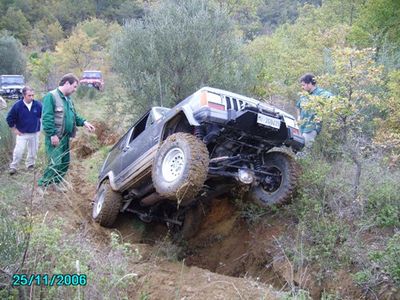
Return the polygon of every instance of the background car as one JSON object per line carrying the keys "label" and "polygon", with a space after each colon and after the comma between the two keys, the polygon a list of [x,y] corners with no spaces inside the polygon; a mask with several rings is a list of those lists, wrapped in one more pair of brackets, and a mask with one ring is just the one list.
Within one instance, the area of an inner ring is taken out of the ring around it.
{"label": "background car", "polygon": [[97,70],[85,70],[82,75],[82,77],[79,82],[80,85],[88,86],[89,87],[93,87],[101,91],[104,89],[104,82],[102,74],[102,72]]}
{"label": "background car", "polygon": [[23,75],[0,75],[0,95],[6,98],[13,99],[18,99],[22,97],[22,90],[25,85],[25,80]]}

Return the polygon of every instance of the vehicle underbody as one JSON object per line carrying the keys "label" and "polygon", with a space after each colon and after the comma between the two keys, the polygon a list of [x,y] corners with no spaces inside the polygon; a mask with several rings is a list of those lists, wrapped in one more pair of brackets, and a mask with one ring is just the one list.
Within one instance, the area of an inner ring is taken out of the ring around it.
{"label": "vehicle underbody", "polygon": [[[200,205],[204,209],[212,199],[235,190],[248,191],[251,187],[262,186],[264,190],[272,193],[280,188],[283,173],[277,168],[262,168],[265,164],[265,154],[275,147],[280,146],[262,137],[250,134],[234,127],[224,126],[217,126],[213,123],[205,126],[189,129],[196,138],[206,143],[210,155],[208,175],[203,187],[195,198],[181,206],[177,202],[162,197],[155,191],[151,180],[139,188],[125,194],[123,208],[120,210],[135,214],[144,222],[164,222],[178,232],[182,232],[185,217],[188,211],[195,209]],[[278,134],[277,130],[266,133],[270,135]],[[190,237],[190,233],[186,233],[185,238]],[[289,149],[284,153],[290,153]],[[277,148],[280,152],[284,150]]]}

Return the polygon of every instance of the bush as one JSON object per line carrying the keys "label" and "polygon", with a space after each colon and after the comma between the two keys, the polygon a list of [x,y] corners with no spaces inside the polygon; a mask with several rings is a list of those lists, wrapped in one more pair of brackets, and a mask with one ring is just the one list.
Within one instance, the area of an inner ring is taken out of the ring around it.
{"label": "bush", "polygon": [[306,241],[308,242],[305,246],[305,253],[307,258],[314,263],[317,263],[325,269],[335,269],[339,266],[347,263],[349,259],[347,255],[345,255],[346,251],[346,246],[345,242],[349,235],[349,230],[348,226],[334,216],[330,215],[315,219],[316,218],[304,221],[300,226],[305,229],[306,235]]}
{"label": "bush", "polygon": [[82,99],[83,101],[88,100],[92,100],[99,96],[99,92],[96,88],[87,86],[85,85],[80,85],[77,90],[76,96],[77,100]]}
{"label": "bush", "polygon": [[[89,299],[124,299],[128,297],[128,290],[130,285],[135,282],[136,275],[128,271],[128,261],[138,262],[142,257],[138,249],[133,249],[129,243],[123,243],[117,234],[112,233],[110,246],[94,251],[91,242],[85,236],[65,233],[62,224],[62,220],[47,223],[40,220],[34,220],[31,235],[30,243],[25,266],[17,273],[34,274],[49,274],[49,279],[52,274],[87,274],[86,286],[48,286],[44,289],[33,289],[33,298],[52,299],[77,299],[81,297]],[[25,287],[27,295],[30,287]]]}
{"label": "bush", "polygon": [[111,52],[114,68],[121,76],[124,85],[132,96],[124,100],[127,106],[126,111],[131,111],[140,109],[144,110],[153,105],[172,106],[201,87],[207,85],[228,89],[232,89],[237,92],[242,92],[252,86],[253,72],[248,72],[245,55],[240,50],[241,43],[235,34],[234,25],[227,12],[210,1],[192,1],[162,1],[159,5],[152,7],[142,20],[127,21],[121,34],[116,36],[113,42]]}
{"label": "bush", "polygon": [[400,225],[400,195],[398,191],[398,183],[391,182],[386,182],[374,185],[374,189],[371,189],[367,195],[366,212],[366,221],[371,222],[371,219],[377,226],[384,227],[391,227]]}
{"label": "bush", "polygon": [[7,164],[8,163],[13,150],[14,144],[14,139],[6,121],[6,113],[1,111],[0,111],[0,168]]}
{"label": "bush", "polygon": [[400,284],[400,232],[395,233],[388,241],[386,249],[382,251],[375,251],[370,254],[371,261],[376,263],[380,266],[380,270],[384,273],[388,274],[395,283]]}

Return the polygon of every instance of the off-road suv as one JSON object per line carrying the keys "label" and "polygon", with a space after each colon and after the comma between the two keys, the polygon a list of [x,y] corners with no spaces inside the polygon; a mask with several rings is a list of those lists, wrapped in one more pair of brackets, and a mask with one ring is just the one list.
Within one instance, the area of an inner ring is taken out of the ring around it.
{"label": "off-road suv", "polygon": [[20,75],[0,75],[0,95],[10,99],[17,99],[21,97],[22,97],[22,90],[25,84],[24,76]]}
{"label": "off-road suv", "polygon": [[299,131],[294,117],[274,107],[248,97],[222,90],[206,87],[191,95],[171,109],[160,107],[153,107],[135,123],[110,151],[101,169],[92,214],[95,221],[106,227],[112,226],[119,213],[127,211],[137,214],[142,221],[162,220],[180,229],[183,236],[188,237],[194,233],[202,212],[201,204],[238,186],[247,187],[247,195],[256,202],[265,206],[284,203],[289,200],[296,183],[297,175],[296,163],[287,149],[297,152],[304,147],[304,140]]}
{"label": "off-road suv", "polygon": [[104,82],[102,74],[102,72],[97,70],[85,70],[82,75],[82,77],[79,81],[80,85],[84,85],[89,87],[93,87],[101,91],[104,89]]}

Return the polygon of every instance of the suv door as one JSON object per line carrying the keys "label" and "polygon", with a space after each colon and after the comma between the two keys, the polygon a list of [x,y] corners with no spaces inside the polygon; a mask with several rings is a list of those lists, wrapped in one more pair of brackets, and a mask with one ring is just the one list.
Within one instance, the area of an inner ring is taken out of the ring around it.
{"label": "suv door", "polygon": [[152,142],[151,133],[146,130],[146,123],[149,116],[151,112],[149,112],[141,118],[137,123],[131,132],[129,138],[121,156],[122,167],[121,178],[121,182],[124,182],[130,175],[136,171],[141,162],[145,159],[144,154],[152,147]]}

